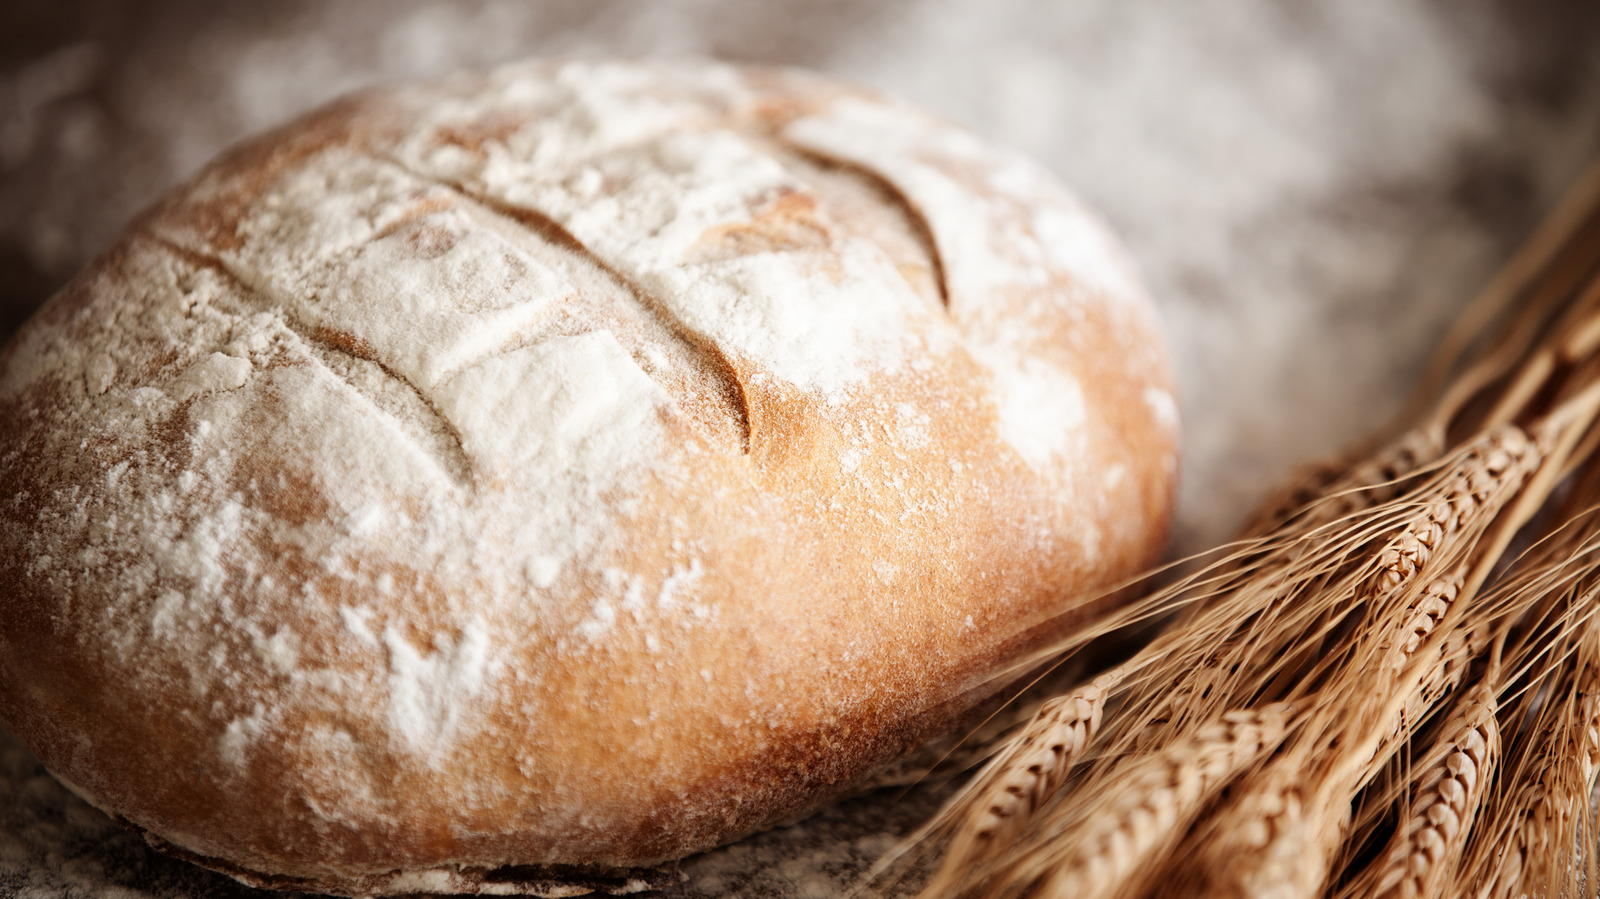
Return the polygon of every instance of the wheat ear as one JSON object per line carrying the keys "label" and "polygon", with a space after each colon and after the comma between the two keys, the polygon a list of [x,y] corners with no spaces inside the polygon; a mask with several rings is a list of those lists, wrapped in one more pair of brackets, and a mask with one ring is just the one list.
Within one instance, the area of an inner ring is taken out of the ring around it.
{"label": "wheat ear", "polygon": [[[1174,884],[1204,883],[1209,893],[1277,899],[1306,899],[1319,895],[1351,820],[1351,797],[1367,774],[1379,746],[1403,732],[1405,720],[1423,703],[1416,694],[1399,704],[1391,696],[1405,682],[1414,694],[1424,691],[1422,681],[1443,668],[1447,653],[1423,675],[1403,678],[1414,655],[1449,610],[1458,595],[1463,574],[1460,570],[1429,584],[1398,624],[1381,630],[1389,634],[1380,665],[1368,666],[1356,654],[1344,676],[1355,699],[1355,709],[1332,702],[1322,705],[1314,719],[1299,731],[1293,744],[1230,790],[1234,796],[1190,839],[1193,847],[1180,865],[1183,875],[1170,878]],[[1328,693],[1343,693],[1337,683]]]}
{"label": "wheat ear", "polygon": [[[1481,435],[1444,476],[1439,499],[1424,504],[1377,555],[1376,565],[1357,589],[1357,600],[1367,608],[1367,623],[1356,634],[1357,645],[1328,667],[1324,711],[1299,732],[1296,744],[1236,788],[1233,800],[1213,815],[1183,864],[1216,891],[1262,896],[1309,897],[1319,892],[1349,824],[1351,795],[1380,767],[1384,745],[1393,745],[1409,733],[1407,728],[1458,676],[1464,665],[1448,647],[1426,665],[1413,658],[1456,604],[1466,574],[1463,568],[1430,580],[1427,574],[1442,565],[1455,564],[1473,547],[1484,526],[1515,494],[1542,459],[1534,442],[1509,425]],[[1408,699],[1397,705],[1392,697],[1397,692]]]}
{"label": "wheat ear", "polygon": [[[1419,680],[1452,681],[1458,653],[1440,653],[1435,664],[1407,667],[1459,595],[1464,570],[1458,566],[1483,529],[1541,463],[1537,445],[1517,428],[1509,425],[1487,431],[1453,454],[1449,465],[1405,498],[1386,497],[1393,509],[1374,511],[1372,537],[1393,534],[1369,552],[1365,567],[1352,556],[1352,576],[1323,580],[1320,601],[1337,617],[1365,608],[1374,625],[1353,646],[1305,665],[1280,663],[1281,647],[1315,648],[1302,637],[1296,610],[1286,617],[1258,616],[1235,635],[1234,645],[1269,650],[1260,663],[1222,647],[1155,698],[1145,726],[1117,745],[1137,753],[1155,751],[1181,733],[1194,708],[1244,698],[1264,687],[1269,696],[1279,689],[1262,678],[1276,665],[1271,682],[1301,684],[1287,688],[1293,698],[1329,690],[1346,714],[1350,696],[1373,695],[1357,711],[1302,727],[1291,750],[1230,788],[1235,795],[1186,845],[1200,845],[1177,863],[1218,890],[1264,895],[1309,896],[1319,891],[1348,822],[1350,796],[1368,773],[1379,744],[1404,730],[1403,724],[1439,695],[1439,687],[1426,688]],[[1373,465],[1364,482],[1391,477],[1398,464]],[[1428,573],[1444,565],[1458,565],[1450,575],[1428,582]],[[1391,697],[1397,690],[1403,695],[1424,693],[1397,707]],[[1095,791],[1112,790],[1111,784],[1092,782]],[[1336,626],[1325,619],[1318,627],[1332,632]],[[1136,717],[1124,708],[1123,721]]]}
{"label": "wheat ear", "polygon": [[1453,881],[1469,832],[1483,802],[1500,750],[1500,733],[1496,717],[1497,705],[1494,678],[1487,678],[1463,697],[1459,706],[1443,727],[1442,740],[1421,764],[1414,786],[1414,797],[1390,843],[1373,868],[1355,881],[1347,895],[1405,899],[1443,895],[1443,887]]}
{"label": "wheat ear", "polygon": [[[1479,879],[1479,895],[1577,895],[1576,868],[1572,852],[1575,840],[1580,847],[1594,845],[1593,827],[1587,809],[1600,748],[1600,671],[1591,649],[1580,662],[1571,706],[1563,709],[1559,721],[1562,725],[1532,783],[1520,792],[1516,825],[1495,870]],[[1595,643],[1593,622],[1590,626],[1589,648]]]}
{"label": "wheat ear", "polygon": [[1399,494],[1408,480],[1441,458],[1445,450],[1444,435],[1437,429],[1417,429],[1406,432],[1367,458],[1356,455],[1314,465],[1301,470],[1289,486],[1263,503],[1242,531],[1249,536],[1309,531],[1390,501]]}
{"label": "wheat ear", "polygon": [[1514,897],[1532,893],[1524,885],[1547,883],[1549,879],[1543,861],[1553,854],[1565,856],[1570,852],[1570,836],[1559,823],[1566,815],[1557,806],[1547,784],[1539,783],[1521,790],[1517,799],[1520,816],[1505,845],[1501,847],[1489,870],[1483,875],[1472,895],[1477,899],[1495,899],[1508,896]]}
{"label": "wheat ear", "polygon": [[939,870],[922,891],[927,896],[946,895],[974,865],[991,859],[997,852],[1008,849],[1030,816],[1054,795],[1098,731],[1106,700],[1123,676],[1123,669],[1113,669],[1074,691],[1047,701],[1001,754],[991,760],[946,808],[944,815],[957,822]]}
{"label": "wheat ear", "polygon": [[1127,760],[1114,775],[1099,784],[1099,802],[1092,803],[1052,840],[1046,851],[1037,891],[1040,895],[1087,898],[1112,896],[1148,864],[1168,850],[1204,803],[1231,778],[1275,748],[1288,732],[1293,708],[1280,702],[1255,710],[1235,710],[1199,727],[1187,738],[1149,756]]}
{"label": "wheat ear", "polygon": [[[1367,664],[1365,655],[1353,653],[1343,676],[1323,692],[1333,698],[1320,704],[1312,720],[1298,731],[1294,741],[1261,769],[1229,789],[1233,796],[1190,841],[1193,845],[1182,864],[1185,874],[1173,882],[1204,882],[1212,893],[1288,899],[1319,896],[1351,820],[1351,797],[1376,767],[1374,760],[1386,756],[1379,750],[1407,732],[1407,724],[1442,695],[1441,687],[1459,678],[1467,660],[1458,640],[1446,640],[1440,649],[1427,640],[1453,607],[1460,593],[1464,570],[1458,567],[1451,575],[1430,582],[1395,624],[1373,628],[1381,664]],[[1425,647],[1436,655],[1424,661],[1416,657]],[[1398,703],[1395,693],[1408,696]]]}
{"label": "wheat ear", "polygon": [[1563,774],[1571,770],[1572,706],[1562,698],[1576,687],[1569,673],[1553,678],[1546,688],[1524,696],[1518,712],[1509,722],[1522,737],[1516,760],[1509,754],[1502,768],[1499,787],[1503,794],[1486,812],[1486,818],[1469,845],[1468,859],[1463,862],[1460,879],[1476,899],[1528,895],[1562,895],[1553,875],[1567,868],[1565,861],[1571,856],[1572,824],[1576,796]]}
{"label": "wheat ear", "polygon": [[1191,836],[1188,846],[1155,891],[1155,897],[1180,897],[1192,895],[1244,895],[1265,899],[1293,899],[1320,895],[1330,859],[1348,825],[1349,799],[1319,791],[1315,773],[1307,771],[1307,753],[1291,751],[1273,758],[1265,767],[1229,788],[1235,795]]}

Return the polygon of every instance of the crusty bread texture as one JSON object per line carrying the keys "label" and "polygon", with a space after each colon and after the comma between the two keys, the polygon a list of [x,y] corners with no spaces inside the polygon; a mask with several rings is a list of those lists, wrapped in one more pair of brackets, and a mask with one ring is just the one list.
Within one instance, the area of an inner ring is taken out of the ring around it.
{"label": "crusty bread texture", "polygon": [[1039,167],[927,114],[815,75],[696,62],[556,61],[350,97],[233,150],[148,212],[23,328],[0,359],[0,720],[80,793],[169,849],[253,883],[347,893],[581,891],[586,874],[624,890],[644,884],[606,873],[673,860],[800,814],[952,722],[995,687],[1010,658],[1088,614],[1099,591],[1156,558],[1169,517],[1178,434],[1167,365],[1151,308],[1109,233]]}

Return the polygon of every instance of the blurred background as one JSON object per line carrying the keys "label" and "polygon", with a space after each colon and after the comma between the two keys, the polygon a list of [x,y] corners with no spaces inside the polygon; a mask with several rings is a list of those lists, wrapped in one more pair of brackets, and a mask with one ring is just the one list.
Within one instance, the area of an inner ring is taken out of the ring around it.
{"label": "blurred background", "polygon": [[[531,2],[139,0],[0,2],[0,336],[4,336],[112,239],[135,212],[232,142],[365,84],[419,79],[523,57],[559,55],[690,55],[815,68],[906,98],[1039,159],[1101,212],[1128,244],[1164,317],[1178,370],[1186,433],[1184,484],[1173,552],[1191,552],[1226,538],[1255,501],[1300,462],[1332,453],[1386,422],[1406,397],[1436,336],[1600,149],[1600,5],[1588,0],[878,0],[874,1],[550,0]],[[0,895],[57,899],[245,895],[251,892],[154,855],[59,787],[0,731]],[[688,863],[680,896],[832,897],[935,800],[917,795],[864,800]]]}

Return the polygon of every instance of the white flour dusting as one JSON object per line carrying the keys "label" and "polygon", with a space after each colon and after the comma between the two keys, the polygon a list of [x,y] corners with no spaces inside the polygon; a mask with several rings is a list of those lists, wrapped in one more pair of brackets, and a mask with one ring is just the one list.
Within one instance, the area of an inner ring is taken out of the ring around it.
{"label": "white flour dusting", "polygon": [[1050,471],[1064,457],[1070,457],[1082,441],[1082,427],[1087,417],[1082,387],[1068,373],[1026,359],[1020,363],[1004,358],[989,361],[996,383],[1001,424],[1009,442],[1031,464],[1041,471]]}
{"label": "white flour dusting", "polygon": [[493,663],[490,634],[481,620],[473,619],[456,638],[436,634],[430,647],[418,648],[403,634],[392,628],[384,630],[383,641],[389,653],[389,719],[395,731],[408,741],[412,750],[425,755],[436,753],[449,744],[449,738],[485,686]]}

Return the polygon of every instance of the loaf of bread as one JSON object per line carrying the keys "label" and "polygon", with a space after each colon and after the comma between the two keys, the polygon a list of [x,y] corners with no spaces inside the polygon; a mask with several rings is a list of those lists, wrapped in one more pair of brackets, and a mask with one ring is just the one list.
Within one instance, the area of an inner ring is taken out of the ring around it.
{"label": "loaf of bread", "polygon": [[0,719],[68,785],[163,848],[255,884],[357,895],[423,892],[575,892],[586,881],[628,890],[627,870],[680,858],[803,813],[954,721],[1001,685],[1014,657],[1092,614],[1102,590],[1157,557],[1175,482],[1176,413],[1156,323],[1125,258],[1105,229],[1039,167],[926,114],[814,75],[700,63],[557,62],[350,97],[233,150],[153,208],[28,323],[0,357]]}

